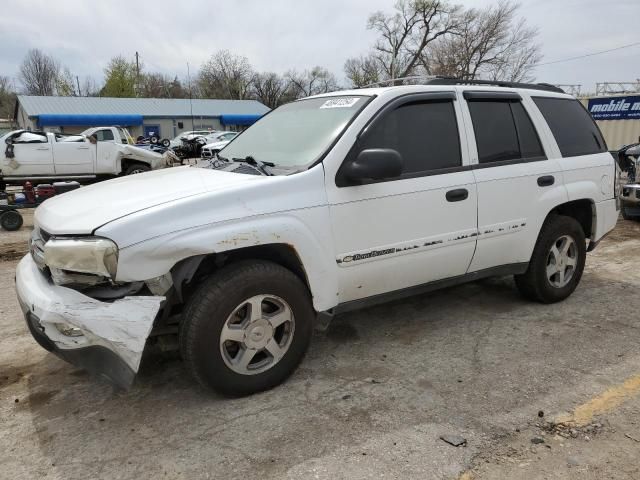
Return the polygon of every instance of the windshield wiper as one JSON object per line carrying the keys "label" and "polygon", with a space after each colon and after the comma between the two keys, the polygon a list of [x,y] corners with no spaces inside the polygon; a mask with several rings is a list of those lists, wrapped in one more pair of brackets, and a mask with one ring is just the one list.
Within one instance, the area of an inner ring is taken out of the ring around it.
{"label": "windshield wiper", "polygon": [[261,161],[254,158],[254,157],[250,155],[243,158],[233,158],[232,160],[235,162],[240,162],[247,163],[258,168],[263,173],[268,176],[272,176],[273,174],[266,170],[265,167],[275,167],[275,163],[269,162]]}

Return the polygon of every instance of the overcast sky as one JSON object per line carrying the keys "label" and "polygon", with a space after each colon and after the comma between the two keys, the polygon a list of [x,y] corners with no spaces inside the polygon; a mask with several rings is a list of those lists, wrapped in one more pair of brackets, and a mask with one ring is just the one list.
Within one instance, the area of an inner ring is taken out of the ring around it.
{"label": "overcast sky", "polygon": [[[367,52],[376,36],[366,29],[366,18],[375,10],[392,11],[394,0],[228,0],[224,2],[201,0],[108,1],[40,0],[3,0],[0,18],[0,74],[16,78],[20,62],[29,48],[39,48],[55,57],[81,79],[90,75],[100,82],[104,68],[112,56],[121,54],[133,59],[138,50],[147,71],[159,71],[185,78],[188,61],[193,73],[215,50],[224,49],[248,57],[255,69],[282,72],[292,69],[302,70],[318,65],[326,66],[342,79],[344,59]],[[522,0],[520,12],[530,25],[537,26],[544,56],[543,63],[608,49],[640,41],[637,20],[640,16],[640,0]],[[599,56],[538,67],[535,74],[538,81],[567,84],[583,84],[583,90],[593,90],[597,81],[632,81],[640,77],[640,45]],[[488,0],[462,0],[457,3],[470,7],[495,3]]]}

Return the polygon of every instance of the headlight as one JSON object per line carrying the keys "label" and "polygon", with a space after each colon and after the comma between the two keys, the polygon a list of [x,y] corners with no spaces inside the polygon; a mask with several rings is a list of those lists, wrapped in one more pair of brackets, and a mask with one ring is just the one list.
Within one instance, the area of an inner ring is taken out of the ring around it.
{"label": "headlight", "polygon": [[115,243],[108,239],[93,237],[88,238],[50,239],[44,246],[44,262],[50,268],[73,272],[97,275],[115,279],[118,259],[118,248]]}

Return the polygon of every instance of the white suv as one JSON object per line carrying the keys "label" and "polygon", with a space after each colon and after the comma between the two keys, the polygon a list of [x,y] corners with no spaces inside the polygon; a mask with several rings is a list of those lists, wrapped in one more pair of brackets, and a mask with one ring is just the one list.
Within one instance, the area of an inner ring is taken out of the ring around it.
{"label": "white suv", "polygon": [[62,357],[127,387],[137,372],[145,345],[163,336],[177,338],[186,366],[201,383],[228,395],[248,394],[273,387],[287,378],[301,361],[309,343],[315,319],[488,276],[515,275],[517,287],[526,297],[546,304],[563,300],[575,290],[583,272],[586,254],[617,224],[616,166],[595,123],[577,100],[546,84],[499,86],[436,79],[427,85],[344,91],[303,99],[275,109],[228,145],[212,168],[181,167],[112,180],[52,198],[37,209],[31,252],[17,267],[17,292],[31,332],[40,344]]}

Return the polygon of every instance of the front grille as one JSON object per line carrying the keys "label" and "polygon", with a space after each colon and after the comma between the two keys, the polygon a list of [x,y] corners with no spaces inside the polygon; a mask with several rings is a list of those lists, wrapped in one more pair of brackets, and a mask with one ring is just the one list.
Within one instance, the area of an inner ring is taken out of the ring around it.
{"label": "front grille", "polygon": [[640,198],[640,189],[636,189],[635,194],[636,198]]}
{"label": "front grille", "polygon": [[44,246],[46,242],[52,236],[44,231],[36,227],[32,232],[31,237],[29,243],[29,249],[33,260],[41,271],[46,270],[46,266],[44,258]]}
{"label": "front grille", "polygon": [[42,229],[40,228],[38,228],[39,233],[40,237],[43,241],[45,243],[51,238],[51,234],[50,234]]}

